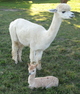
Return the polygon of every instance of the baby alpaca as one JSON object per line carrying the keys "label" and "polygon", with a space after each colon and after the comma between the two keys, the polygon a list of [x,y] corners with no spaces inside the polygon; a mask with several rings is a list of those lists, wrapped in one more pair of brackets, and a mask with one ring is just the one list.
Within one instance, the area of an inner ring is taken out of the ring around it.
{"label": "baby alpaca", "polygon": [[36,65],[30,64],[28,64],[29,68],[28,66],[29,75],[28,79],[29,87],[30,89],[42,87],[43,88],[48,88],[53,87],[51,86],[57,87],[59,82],[58,78],[57,78],[53,76],[39,77],[35,78],[36,74],[36,70],[37,64]]}

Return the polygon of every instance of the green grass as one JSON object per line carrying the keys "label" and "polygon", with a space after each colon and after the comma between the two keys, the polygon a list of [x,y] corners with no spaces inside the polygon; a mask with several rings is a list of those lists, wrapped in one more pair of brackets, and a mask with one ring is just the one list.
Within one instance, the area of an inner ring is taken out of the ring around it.
{"label": "green grass", "polygon": [[[29,63],[29,48],[27,48],[27,47],[23,49],[23,53],[22,57],[23,61],[22,63],[14,64],[14,61],[12,61],[11,56],[11,42],[9,33],[8,29],[10,22],[17,18],[24,18],[44,26],[47,30],[49,26],[50,25],[53,14],[46,12],[46,11],[30,10],[29,6],[28,9],[24,11],[2,11],[0,10],[0,94],[80,94],[80,15],[79,11],[75,12],[74,12],[76,17],[74,19],[68,20],[64,20],[57,35],[55,39],[51,45],[46,51],[45,49],[42,59],[42,65],[43,69],[39,71],[37,71],[37,76],[42,76],[53,75],[59,78],[60,82],[58,87],[56,88],[53,87],[47,90],[39,88],[40,89],[31,90],[28,88],[28,84],[27,79],[28,81],[28,76],[27,63]],[[11,8],[26,9],[26,8],[23,4],[18,7],[15,3],[11,3],[4,5],[4,3],[3,2],[1,7],[0,5],[0,9],[4,8]]]}
{"label": "green grass", "polygon": [[[0,8],[14,8],[25,9],[29,9],[41,11],[44,10],[42,11],[47,11],[48,9],[55,8],[58,3],[60,3],[60,0],[35,0],[29,1],[31,0],[25,0],[27,1],[18,2],[20,1],[12,2],[0,2]],[[69,0],[68,3],[71,7],[72,9],[72,11],[76,11],[80,12],[80,0]]]}

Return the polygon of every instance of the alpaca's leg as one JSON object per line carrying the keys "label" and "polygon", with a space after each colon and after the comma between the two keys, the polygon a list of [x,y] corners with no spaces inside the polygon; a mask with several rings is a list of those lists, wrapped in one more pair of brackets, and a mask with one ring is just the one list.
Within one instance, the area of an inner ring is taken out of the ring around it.
{"label": "alpaca's leg", "polygon": [[30,63],[33,64],[35,63],[35,50],[34,52],[31,48],[30,51]]}
{"label": "alpaca's leg", "polygon": [[39,61],[36,63],[38,63],[37,68],[39,70],[41,70],[42,69],[41,64],[41,60],[37,60]]}
{"label": "alpaca's leg", "polygon": [[18,43],[16,42],[12,42],[12,58],[15,62],[17,65],[18,61],[18,54],[17,56],[18,52]]}
{"label": "alpaca's leg", "polygon": [[38,65],[37,64],[37,69],[40,70],[42,69],[41,64],[41,60],[43,52],[43,51],[38,50],[37,52],[36,50],[36,57],[35,55],[36,61],[36,62]]}
{"label": "alpaca's leg", "polygon": [[19,43],[18,55],[18,59],[21,63],[22,61],[21,57],[22,55],[22,50],[24,46],[23,45]]}

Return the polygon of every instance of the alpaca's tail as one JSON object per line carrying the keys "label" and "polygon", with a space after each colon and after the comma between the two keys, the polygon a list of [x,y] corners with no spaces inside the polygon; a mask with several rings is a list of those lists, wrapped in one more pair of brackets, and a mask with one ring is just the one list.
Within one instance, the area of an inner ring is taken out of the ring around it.
{"label": "alpaca's tail", "polygon": [[18,40],[18,38],[16,32],[16,22],[14,21],[10,23],[9,28],[10,36],[12,41],[17,42]]}

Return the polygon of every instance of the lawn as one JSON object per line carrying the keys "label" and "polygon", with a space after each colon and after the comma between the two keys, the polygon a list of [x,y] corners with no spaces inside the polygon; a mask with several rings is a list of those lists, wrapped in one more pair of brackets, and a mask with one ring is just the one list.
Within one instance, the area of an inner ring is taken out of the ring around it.
{"label": "lawn", "polygon": [[[29,63],[29,49],[30,48],[26,47],[23,49],[22,58],[23,62],[21,64],[20,62],[16,65],[12,59],[11,58],[11,42],[8,28],[11,21],[12,21],[17,18],[24,18],[29,20],[35,23],[37,23],[44,26],[47,30],[51,22],[53,14],[48,12],[47,9],[55,6],[58,4],[58,0],[54,3],[52,3],[52,0],[49,1],[49,2],[45,0],[44,3],[42,0],[41,2],[36,0],[34,0],[35,2],[30,1],[28,2],[0,2],[0,94],[80,94],[80,5],[80,1],[78,0],[71,0],[68,2],[72,7],[73,8],[72,10],[75,14],[75,18],[68,20],[64,20],[57,35],[55,39],[47,50],[45,50],[42,59],[42,67],[43,69],[39,71],[37,69],[37,76],[42,76],[53,75],[59,78],[59,86],[57,87],[53,87],[47,90],[39,88],[39,89],[30,90],[28,87],[28,81],[27,83],[28,77],[28,72],[27,67],[28,69],[27,63]],[[18,11],[12,11],[4,10],[4,11],[1,9],[18,9]],[[44,11],[42,6],[42,5],[44,5]],[[41,6],[40,7],[36,9],[37,6]],[[75,5],[76,6],[78,7],[75,8]]]}

